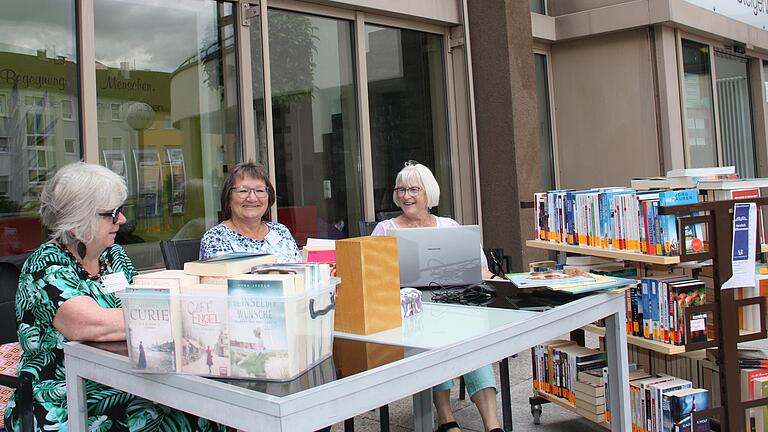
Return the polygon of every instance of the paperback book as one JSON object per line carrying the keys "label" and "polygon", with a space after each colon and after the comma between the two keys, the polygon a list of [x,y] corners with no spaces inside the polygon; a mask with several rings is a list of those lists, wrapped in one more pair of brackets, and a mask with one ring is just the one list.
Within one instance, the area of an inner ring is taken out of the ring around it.
{"label": "paperback book", "polygon": [[229,321],[231,334],[230,351],[231,366],[235,375],[241,377],[282,380],[294,377],[307,367],[307,338],[308,314],[306,306],[302,302],[290,300],[302,289],[303,281],[295,275],[244,275],[228,280]]}
{"label": "paperback book", "polygon": [[128,287],[124,291],[127,295],[122,298],[124,313],[127,318],[126,339],[133,369],[157,372],[177,372],[178,355],[174,338],[174,318],[172,314],[168,288],[136,288]]}
{"label": "paperback book", "polygon": [[203,375],[224,376],[231,376],[229,356],[229,338],[227,318],[227,310],[226,287],[222,285],[200,284],[181,288],[180,302],[182,331],[182,357],[181,372]]}

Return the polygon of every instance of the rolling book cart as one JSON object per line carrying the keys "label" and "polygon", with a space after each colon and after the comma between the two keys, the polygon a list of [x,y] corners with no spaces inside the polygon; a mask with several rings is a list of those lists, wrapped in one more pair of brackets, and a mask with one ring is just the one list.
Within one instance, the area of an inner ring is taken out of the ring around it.
{"label": "rolling book cart", "polygon": [[[627,334],[628,343],[663,355],[677,355],[709,348],[719,348],[719,380],[721,405],[693,413],[693,421],[703,417],[710,417],[712,429],[724,432],[745,431],[745,411],[768,405],[768,398],[764,398],[741,402],[740,371],[738,363],[738,343],[764,339],[768,334],[766,330],[766,298],[760,297],[737,299],[733,289],[720,290],[721,285],[732,276],[731,258],[732,240],[732,211],[735,203],[757,203],[759,213],[762,207],[768,205],[768,197],[736,200],[714,201],[663,207],[659,207],[659,215],[678,215],[678,238],[684,238],[684,226],[704,223],[708,232],[709,251],[687,255],[683,247],[680,256],[662,256],[584,246],[577,246],[540,240],[530,240],[525,243],[529,247],[626,260],[633,262],[641,267],[653,264],[668,266],[674,266],[684,262],[712,260],[712,277],[714,289],[714,301],[709,303],[684,309],[684,318],[688,323],[688,317],[707,313],[711,318],[714,337],[705,341],[678,346],[649,340]],[[739,326],[739,310],[748,306],[759,306],[760,331],[742,335]],[[542,403],[553,402],[572,411],[576,411],[569,402],[536,390],[533,398],[529,398],[535,425],[539,423]],[[600,326],[586,326],[584,330],[600,334],[604,331]],[[766,251],[765,245],[757,244],[757,253]],[[686,326],[686,339],[690,339],[690,327]],[[696,213],[702,214],[698,216],[689,216]]]}

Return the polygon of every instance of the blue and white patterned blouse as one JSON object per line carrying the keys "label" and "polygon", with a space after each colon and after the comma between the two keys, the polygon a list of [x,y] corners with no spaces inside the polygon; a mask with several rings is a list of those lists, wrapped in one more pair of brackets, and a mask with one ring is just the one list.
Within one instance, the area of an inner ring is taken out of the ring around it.
{"label": "blue and white patterned blouse", "polygon": [[256,240],[236,232],[222,223],[215,226],[206,232],[201,240],[200,251],[200,260],[228,253],[240,252],[270,253],[275,255],[276,262],[281,263],[302,262],[301,254],[295,241],[287,227],[279,223],[267,221],[266,225],[270,229],[264,240]]}

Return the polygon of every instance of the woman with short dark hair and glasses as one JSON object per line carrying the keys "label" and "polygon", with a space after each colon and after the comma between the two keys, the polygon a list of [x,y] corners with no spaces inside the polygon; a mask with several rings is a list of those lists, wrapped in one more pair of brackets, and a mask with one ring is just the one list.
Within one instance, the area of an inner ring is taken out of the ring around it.
{"label": "woman with short dark hair and glasses", "polygon": [[[458,222],[448,217],[441,217],[431,214],[430,210],[439,203],[440,191],[437,181],[429,168],[414,161],[408,161],[397,175],[393,195],[393,201],[402,211],[401,215],[378,223],[371,235],[376,236],[385,236],[393,230],[426,227],[452,227],[459,226]],[[478,409],[486,431],[496,432],[502,430],[497,416],[496,383],[492,366],[488,365],[464,375],[467,391]],[[452,379],[433,388],[433,400],[437,413],[439,427],[437,432],[453,432],[461,430],[450,407],[450,390],[454,384]],[[491,276],[485,257],[481,252],[482,267],[484,277]]]}
{"label": "woman with short dark hair and glasses", "polygon": [[274,253],[277,263],[301,262],[301,253],[287,226],[266,220],[266,213],[275,202],[276,197],[274,189],[263,167],[259,164],[252,162],[244,162],[235,166],[226,179],[221,195],[221,205],[224,221],[207,231],[201,240],[200,253],[201,259],[237,252]]}
{"label": "woman with short dark hair and glasses", "polygon": [[[62,167],[45,185],[40,196],[41,223],[49,230],[50,239],[29,256],[23,267],[16,297],[16,314],[19,344],[23,352],[17,374],[32,383],[33,430],[66,430],[68,422],[63,343],[69,341],[103,342],[124,341],[126,336],[120,299],[113,293],[128,285],[137,272],[123,248],[114,243],[119,227],[127,221],[122,207],[127,197],[127,189],[123,178],[102,166],[79,162]],[[224,430],[217,424],[154,404],[150,401],[92,382],[86,383],[89,430],[193,431]],[[6,413],[5,427],[10,431],[21,431],[18,407],[13,395]]]}

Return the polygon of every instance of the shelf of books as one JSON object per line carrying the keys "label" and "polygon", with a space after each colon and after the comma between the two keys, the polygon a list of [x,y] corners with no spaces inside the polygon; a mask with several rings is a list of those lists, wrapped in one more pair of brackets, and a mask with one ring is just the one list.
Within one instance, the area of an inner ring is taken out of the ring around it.
{"label": "shelf of books", "polygon": [[591,420],[592,422],[609,430],[611,429],[611,424],[603,420],[599,420],[600,418],[604,419],[604,408],[603,410],[603,414],[595,414],[595,417],[587,416],[576,405],[569,402],[565,399],[560,398],[539,390],[534,390],[534,395],[541,398],[545,399],[549,402],[553,403],[564,409],[582,416]]}
{"label": "shelf of books", "polygon": [[[586,255],[608,258],[619,259],[636,262],[642,262],[651,264],[674,265],[681,263],[679,256],[651,255],[643,253],[624,250],[610,249],[590,246],[572,245],[564,243],[559,243],[542,240],[527,240],[525,244],[529,247]],[[765,249],[768,250],[768,245]]]}
{"label": "shelf of books", "polygon": [[[667,343],[646,339],[642,337],[635,336],[627,334],[627,343],[631,345],[651,350],[662,354],[673,355],[681,354],[686,352],[686,346],[682,345],[674,345]],[[605,336],[605,328],[595,325],[588,325],[583,327],[584,330],[600,336]]]}
{"label": "shelf of books", "polygon": [[[768,407],[754,408],[745,420],[744,413],[753,394],[768,397],[768,362],[768,352],[760,352],[756,361],[742,361],[740,342],[756,340],[753,335],[743,335],[742,319],[752,334],[764,312],[764,304],[740,311],[736,301],[765,293],[720,290],[723,275],[731,276],[731,242],[710,243],[708,239],[723,239],[731,233],[734,204],[755,203],[759,209],[768,205],[768,198],[761,197],[760,188],[768,188],[768,179],[738,179],[732,166],[714,168],[678,170],[660,178],[632,180],[631,187],[597,188],[582,190],[556,190],[534,194],[535,230],[532,240],[525,242],[528,247],[631,262],[669,266],[665,269],[646,268],[638,285],[627,290],[627,341],[636,354],[630,360],[640,374],[647,370],[646,376],[629,377],[633,430],[709,430],[710,414],[716,430],[733,431],[750,430],[768,430]],[[610,420],[610,413],[604,411],[603,418],[586,415],[578,406],[593,401],[596,414],[602,401],[604,410],[610,395],[604,392],[603,382],[610,379],[599,365],[582,359],[583,352],[570,341],[553,340],[533,349],[534,396],[531,408],[541,410],[533,404],[549,401],[603,425]],[[686,350],[691,344],[716,346],[723,364],[710,371],[712,363],[701,350]],[[691,255],[707,251],[713,247],[703,269],[682,264],[680,254]],[[759,254],[768,252],[762,211],[758,211]],[[606,334],[604,327],[589,324],[583,330],[600,335]],[[754,368],[760,376],[752,383],[743,366]],[[692,411],[706,411],[713,408],[693,424]],[[750,426],[751,421],[764,427]]]}

